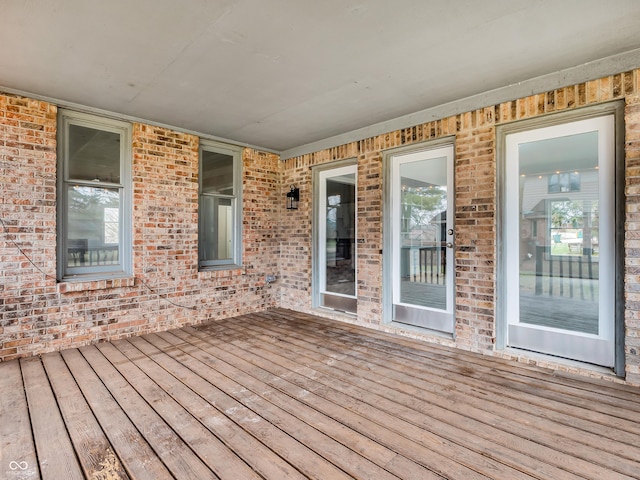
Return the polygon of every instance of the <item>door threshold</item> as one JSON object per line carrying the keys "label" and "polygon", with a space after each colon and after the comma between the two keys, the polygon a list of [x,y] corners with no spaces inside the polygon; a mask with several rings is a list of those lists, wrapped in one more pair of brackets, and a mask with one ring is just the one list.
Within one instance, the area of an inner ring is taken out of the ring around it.
{"label": "door threshold", "polygon": [[616,375],[612,368],[565,358],[557,356],[536,352],[515,347],[506,347],[501,350],[495,350],[499,354],[505,354],[511,357],[515,357],[519,361],[522,359],[529,361],[530,360],[534,361],[536,366],[543,368],[550,368],[554,370],[563,370],[563,366],[572,370],[576,369],[580,371],[596,373],[604,377],[610,377],[620,379],[624,378]]}
{"label": "door threshold", "polygon": [[325,313],[329,313],[341,316],[347,317],[354,320],[357,319],[357,312],[352,312],[338,309],[326,306],[318,306],[314,308],[315,311],[321,313],[319,314]]}
{"label": "door threshold", "polygon": [[421,334],[421,336],[437,337],[445,340],[454,341],[454,334],[432,329],[425,327],[417,326],[396,321],[392,321],[382,325],[396,329],[400,329]]}

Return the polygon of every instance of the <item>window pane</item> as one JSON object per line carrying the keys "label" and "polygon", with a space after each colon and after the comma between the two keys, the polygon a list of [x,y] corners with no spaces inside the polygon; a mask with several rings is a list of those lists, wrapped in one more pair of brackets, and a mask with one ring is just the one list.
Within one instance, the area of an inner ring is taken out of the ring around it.
{"label": "window pane", "polygon": [[519,148],[520,168],[520,322],[590,334],[598,335],[599,293],[599,203],[598,132],[584,133],[521,144]]}
{"label": "window pane", "polygon": [[120,134],[76,125],[69,125],[68,179],[77,180],[94,180],[113,183],[120,183]]}
{"label": "window pane", "polygon": [[227,260],[231,261],[233,258],[233,202],[231,199],[208,196],[201,196],[200,214],[201,218],[201,238],[200,261],[223,260]]}
{"label": "window pane", "polygon": [[68,227],[66,244],[67,254],[67,267],[87,267],[101,265],[117,265],[120,261],[121,226],[120,221],[120,193],[118,189],[110,189],[82,186],[69,186],[68,191]]}
{"label": "window pane", "polygon": [[202,155],[202,193],[213,193],[227,195],[234,195],[233,184],[233,157],[229,155],[215,152],[203,150]]}
{"label": "window pane", "polygon": [[355,186],[355,174],[348,174],[343,176],[327,179],[326,184],[326,272],[326,291],[348,295],[355,295],[355,281],[356,263],[355,252],[356,244],[355,233],[356,229],[355,218],[356,191]]}
{"label": "window pane", "polygon": [[400,280],[400,302],[408,304],[429,307],[444,310],[447,303],[445,279],[446,263],[446,248],[447,172],[447,156],[406,163],[400,166],[401,184],[401,209],[399,221],[400,235]]}
{"label": "window pane", "polygon": [[109,207],[104,209],[104,218],[105,234],[104,236],[105,244],[117,244],[119,241],[119,208],[113,208]]}

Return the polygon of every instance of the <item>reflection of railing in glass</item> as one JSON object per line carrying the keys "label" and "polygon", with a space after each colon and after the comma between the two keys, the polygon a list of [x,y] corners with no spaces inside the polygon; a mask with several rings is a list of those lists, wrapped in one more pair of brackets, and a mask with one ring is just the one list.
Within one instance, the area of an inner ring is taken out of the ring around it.
{"label": "reflection of railing in glass", "polygon": [[107,265],[117,265],[119,262],[119,245],[105,245],[93,247],[88,247],[88,239],[69,239],[67,247],[67,258],[68,267]]}
{"label": "reflection of railing in glass", "polygon": [[414,281],[435,284],[445,284],[446,260],[446,252],[443,244],[441,245],[424,246],[419,248],[419,270],[417,280],[414,273]]}
{"label": "reflection of railing in glass", "polygon": [[535,287],[535,295],[541,295],[556,296],[594,300],[595,296],[593,280],[597,278],[597,271],[594,271],[594,263],[592,259],[592,250],[584,247],[581,255],[553,255],[551,246],[536,246],[535,271],[536,278]]}

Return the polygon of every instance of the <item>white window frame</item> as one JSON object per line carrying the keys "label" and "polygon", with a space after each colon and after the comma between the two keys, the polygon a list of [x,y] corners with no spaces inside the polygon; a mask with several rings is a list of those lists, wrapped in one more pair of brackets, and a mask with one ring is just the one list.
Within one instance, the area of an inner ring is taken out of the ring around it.
{"label": "white window frame", "polygon": [[[198,247],[198,264],[199,270],[206,270],[240,268],[242,264],[242,148],[224,144],[213,141],[201,139],[199,147],[199,169],[198,228],[199,232]],[[206,197],[225,199],[231,200],[232,210],[232,244],[231,248],[232,258],[217,260],[202,260],[202,251],[204,244],[204,231],[205,219],[202,214],[202,200]],[[229,195],[209,193],[203,193],[202,189],[203,155],[204,151],[224,154],[233,157],[233,194]]]}
{"label": "white window frame", "polygon": [[[57,186],[58,208],[57,213],[58,233],[57,252],[58,257],[57,272],[59,281],[86,281],[116,277],[132,276],[132,127],[130,123],[90,114],[59,109],[57,134],[58,150],[58,165]],[[89,187],[100,187],[118,190],[120,194],[119,239],[119,263],[115,265],[80,266],[68,267],[68,252],[66,247],[68,238],[68,210],[69,206],[68,185],[77,185]],[[72,179],[69,175],[69,125],[75,125],[120,134],[120,183],[115,183],[101,181]]]}

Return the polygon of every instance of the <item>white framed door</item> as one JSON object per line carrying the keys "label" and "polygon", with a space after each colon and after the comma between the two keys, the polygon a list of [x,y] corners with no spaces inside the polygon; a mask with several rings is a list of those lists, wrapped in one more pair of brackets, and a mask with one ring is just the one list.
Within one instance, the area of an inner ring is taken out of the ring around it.
{"label": "white framed door", "polygon": [[319,171],[318,175],[316,231],[317,231],[317,257],[316,261],[317,275],[317,301],[320,306],[353,313],[357,310],[356,286],[357,278],[357,244],[356,240],[357,228],[356,216],[357,210],[357,164]]}
{"label": "white framed door", "polygon": [[447,145],[426,149],[399,153],[389,156],[389,200],[386,224],[388,252],[384,253],[392,267],[385,270],[387,277],[385,284],[391,290],[388,296],[390,320],[449,333],[453,333],[454,321],[454,230],[453,145]]}
{"label": "white framed door", "polygon": [[505,337],[508,346],[609,367],[615,364],[615,116],[606,115],[509,134],[505,138],[505,189],[503,239],[506,330]]}

